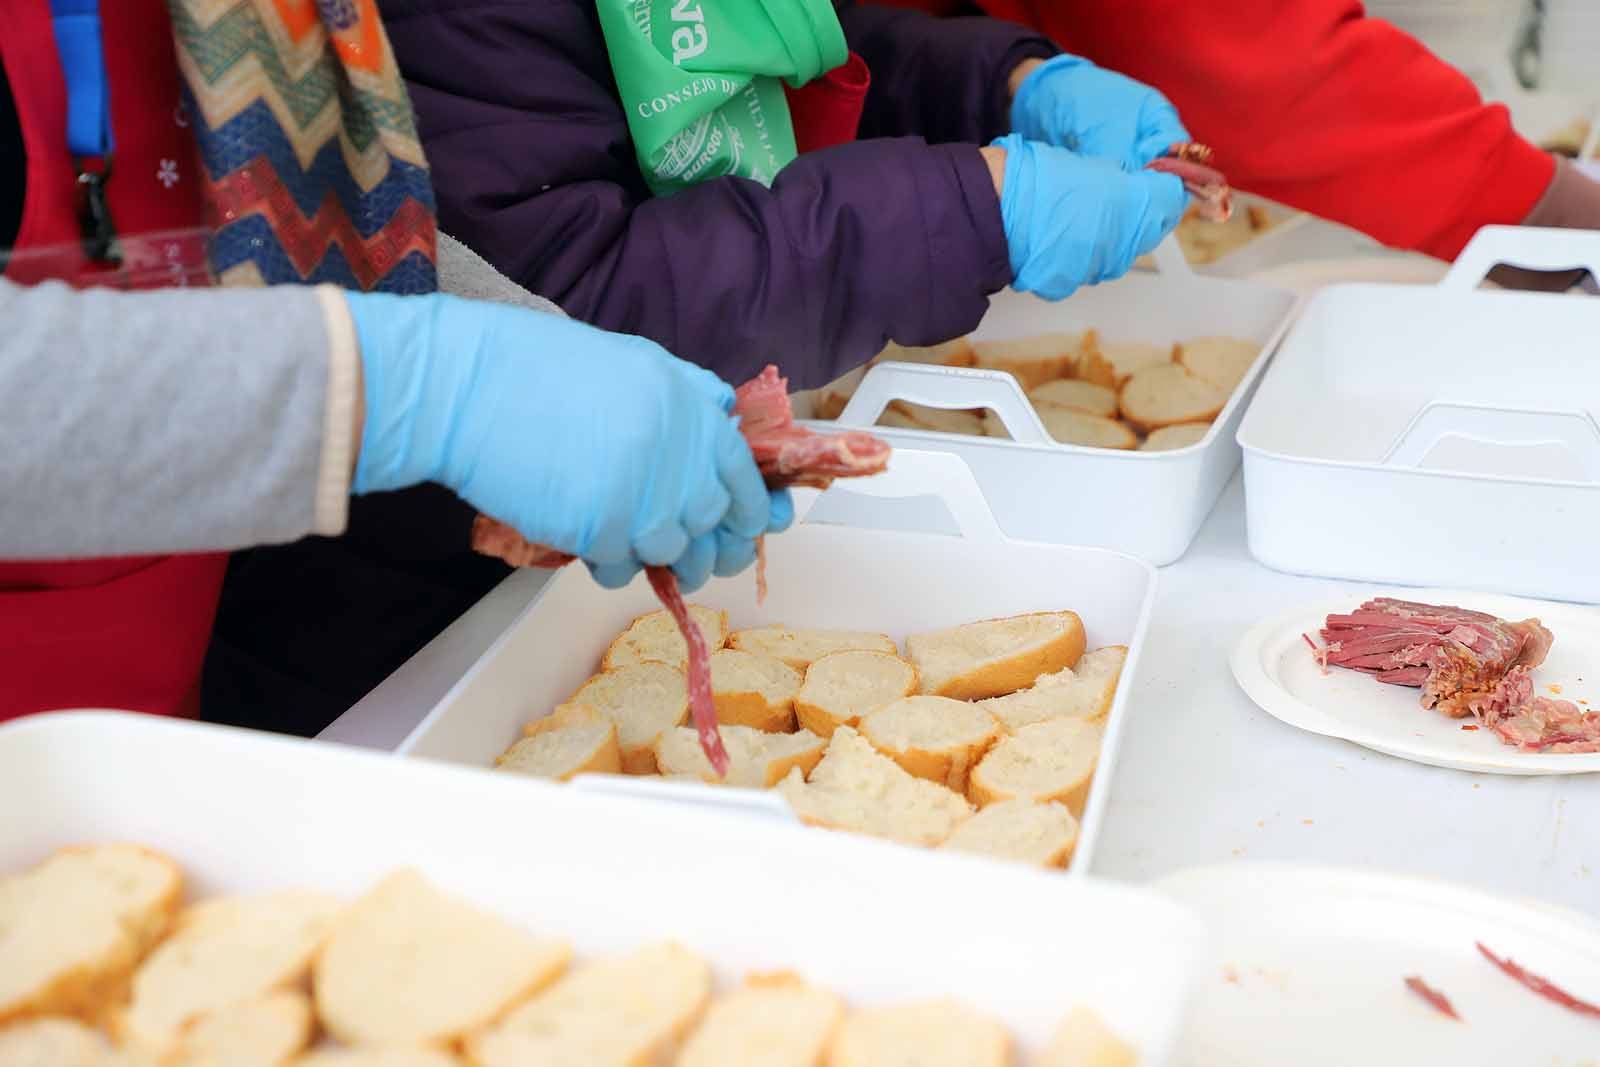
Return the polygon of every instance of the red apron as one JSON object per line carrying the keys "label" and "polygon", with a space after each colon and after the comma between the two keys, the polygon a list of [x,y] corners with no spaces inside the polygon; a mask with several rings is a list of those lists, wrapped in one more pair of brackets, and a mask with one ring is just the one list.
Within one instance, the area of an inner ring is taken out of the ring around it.
{"label": "red apron", "polygon": [[[223,554],[48,562],[0,562],[0,721],[29,713],[68,707],[97,706],[192,717],[198,713],[199,678],[227,559]],[[168,17],[163,0],[110,0],[102,5],[104,52],[115,144],[114,169],[106,186],[111,218],[124,235],[196,227],[202,221],[199,164],[185,124]],[[76,244],[80,235],[76,170],[67,142],[67,96],[47,0],[0,0],[0,55],[16,103],[27,156],[26,201],[16,247],[21,250]],[[9,279],[28,284],[50,276],[83,282],[85,259],[75,251],[44,260],[24,256],[7,271]]]}

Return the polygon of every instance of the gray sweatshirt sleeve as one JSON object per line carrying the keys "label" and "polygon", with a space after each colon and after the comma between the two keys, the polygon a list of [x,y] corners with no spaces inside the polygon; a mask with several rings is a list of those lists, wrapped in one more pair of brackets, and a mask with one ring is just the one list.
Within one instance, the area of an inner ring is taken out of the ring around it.
{"label": "gray sweatshirt sleeve", "polygon": [[332,290],[305,288],[171,290],[135,293],[75,291],[57,282],[23,288],[0,280],[0,559],[40,559],[227,549],[343,530],[348,496],[358,355],[344,300]]}

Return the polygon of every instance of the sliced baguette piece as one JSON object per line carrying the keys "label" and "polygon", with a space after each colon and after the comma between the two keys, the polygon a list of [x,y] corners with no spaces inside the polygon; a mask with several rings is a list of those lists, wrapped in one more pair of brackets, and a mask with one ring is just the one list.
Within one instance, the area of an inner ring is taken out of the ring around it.
{"label": "sliced baguette piece", "polygon": [[1075,667],[1040,676],[1032,687],[1006,696],[979,701],[977,706],[995,717],[1006,730],[1013,732],[1027,725],[1055,718],[1068,717],[1098,722],[1103,720],[1109,712],[1127,653],[1126,646],[1111,646],[1086,652]]}
{"label": "sliced baguette piece", "polygon": [[443,1045],[497,1019],[511,1005],[558,979],[572,955],[566,943],[539,937],[437,890],[415,871],[404,870],[388,876],[342,914],[313,968],[317,1010],[328,1032],[346,1044]]}
{"label": "sliced baguette piece", "polygon": [[795,768],[777,787],[801,820],[809,825],[868,834],[914,845],[937,846],[974,811],[966,799],[944,787],[913,776],[879,751],[847,725],[838,727],[821,762],[812,770],[809,781]]}
{"label": "sliced baguette piece", "polygon": [[110,1067],[113,1053],[104,1035],[99,1031],[78,1020],[61,1017],[42,1017],[27,1019],[0,1027],[0,1064],[4,1067]]}
{"label": "sliced baguette piece", "polygon": [[1189,447],[1201,442],[1211,429],[1212,422],[1196,422],[1163,427],[1153,431],[1139,447],[1142,451],[1171,451]]}
{"label": "sliced baguette piece", "polygon": [[905,1004],[861,1009],[851,1013],[840,1026],[830,1051],[827,1067],[1012,1067],[1011,1042],[1005,1026],[955,1000],[942,999]]}
{"label": "sliced baguette piece", "polygon": [[1057,718],[1029,725],[997,743],[979,763],[970,776],[968,796],[982,808],[1004,800],[1026,799],[1041,803],[1056,801],[1065,805],[1074,816],[1081,816],[1097,763],[1103,730],[1100,724],[1077,718]]}
{"label": "sliced baguette piece", "polygon": [[1144,368],[1130,378],[1122,388],[1120,402],[1124,418],[1143,432],[1149,433],[1167,426],[1195,422],[1209,422],[1219,414],[1227,402],[1228,392],[1191,374],[1176,363]]}
{"label": "sliced baguette piece", "polygon": [[[687,644],[671,615],[665,609],[639,616],[612,644],[603,657],[601,669],[607,671],[642,662],[663,663],[681,669],[687,664]],[[710,652],[725,646],[728,631],[727,614],[722,610],[689,604],[690,616],[699,628]]]}
{"label": "sliced baguette piece", "polygon": [[937,345],[921,347],[903,346],[891,341],[871,362],[875,364],[885,362],[902,362],[961,367],[971,367],[975,365],[976,356],[971,342],[964,336]]}
{"label": "sliced baguette piece", "polygon": [[676,1067],[818,1067],[844,1012],[842,1001],[835,995],[789,974],[749,979],[744,986],[716,999],[674,1063]]}
{"label": "sliced baguette piece", "polygon": [[1080,618],[1071,611],[1033,613],[972,623],[908,637],[907,653],[919,676],[921,693],[973,701],[1008,694],[1033,684],[1039,676],[1076,665],[1084,650],[1084,630]]}
{"label": "sliced baguette piece", "polygon": [[1024,798],[991,803],[960,826],[940,847],[947,850],[963,852],[1045,868],[1060,868],[1068,865],[1079,835],[1078,821],[1064,805],[1055,802],[1039,803]]}
{"label": "sliced baguette piece", "polygon": [[1110,1030],[1093,1010],[1080,1005],[1072,1009],[1063,1020],[1039,1062],[1039,1067],[1138,1067],[1138,1053]]}
{"label": "sliced baguette piece", "polygon": [[778,784],[794,768],[808,775],[822,758],[827,742],[808,731],[803,730],[793,734],[773,733],[742,726],[723,726],[720,730],[730,763],[726,778],[719,778],[700,745],[697,732],[691,727],[679,726],[663,733],[657,741],[656,756],[662,776],[690,778],[709,783],[752,788],[769,788]]}
{"label": "sliced baguette piece", "polygon": [[643,1067],[656,1062],[698,1019],[711,995],[711,972],[705,960],[679,945],[670,943],[645,947],[626,956],[589,962],[574,969],[571,974],[511,1012],[503,1021],[467,1042],[470,1061],[483,1067],[580,1067]]}
{"label": "sliced baguette piece", "polygon": [[1029,398],[1036,407],[1043,405],[1062,407],[1108,418],[1115,418],[1118,411],[1118,398],[1115,388],[1093,382],[1076,379],[1060,379],[1040,385],[1029,392]]}
{"label": "sliced baguette piece", "polygon": [[838,726],[856,726],[864,714],[916,691],[919,677],[912,665],[892,654],[865,650],[849,650],[820,657],[807,668],[804,682],[794,701],[799,725],[821,738],[829,738]]}
{"label": "sliced baguette piece", "polygon": [[589,706],[610,719],[617,727],[622,771],[632,774],[650,774],[656,772],[654,745],[661,733],[685,722],[688,715],[687,682],[678,668],[659,662],[642,662],[607,671],[588,680],[567,703]]}
{"label": "sliced baguette piece", "polygon": [[194,1020],[183,1031],[173,1053],[161,1061],[164,1067],[279,1067],[288,1063],[309,1044],[313,1033],[313,1016],[309,997],[297,990],[281,990],[256,999],[234,1004]]}
{"label": "sliced baguette piece", "polygon": [[1047,333],[1013,340],[995,341],[981,341],[974,344],[975,365],[980,368],[1012,373],[1026,392],[1056,378],[1066,377],[1073,368],[1083,339],[1081,334]]}
{"label": "sliced baguette piece", "polygon": [[457,1057],[441,1049],[425,1047],[354,1048],[348,1047],[326,1047],[307,1052],[292,1061],[292,1067],[461,1067]]}
{"label": "sliced baguette piece", "polygon": [[958,793],[964,793],[970,769],[1003,732],[994,717],[973,704],[936,696],[910,696],[881,707],[862,718],[859,731],[866,740],[914,776],[938,783]]}
{"label": "sliced baguette piece", "polygon": [[1035,408],[1049,436],[1059,443],[1106,449],[1131,450],[1138,446],[1138,437],[1127,425],[1113,419],[1047,404]]}
{"label": "sliced baguette piece", "polygon": [[739,650],[721,649],[710,656],[714,704],[719,723],[752,727],[759,730],[782,732],[793,730],[795,726],[794,701],[803,681],[802,673],[776,658]]}
{"label": "sliced baguette piece", "polygon": [[887,423],[881,417],[879,425],[899,425],[903,427],[972,436],[981,436],[985,432],[981,411],[965,409],[944,409],[894,400],[884,412],[885,419],[892,414],[900,416],[903,421]]}
{"label": "sliced baguette piece", "polygon": [[168,1050],[192,1021],[236,1004],[258,1000],[271,992],[301,983],[309,971],[313,958],[330,933],[343,904],[336,896],[308,890],[292,889],[257,895],[216,897],[197,904],[180,914],[174,933],[159,945],[133,976],[130,1005],[116,1017],[115,1030],[122,1041],[155,1050]]}
{"label": "sliced baguette piece", "polygon": [[496,769],[507,772],[562,781],[587,773],[622,773],[618,727],[609,717],[586,705],[569,703],[560,706],[549,715],[526,725],[523,737],[496,760]]}
{"label": "sliced baguette piece", "polygon": [[879,652],[894,655],[898,652],[895,642],[885,634],[859,631],[812,629],[800,629],[778,626],[768,626],[737,631],[730,635],[728,646],[734,649],[777,658],[794,668],[803,671],[816,660],[836,652],[858,650]]}
{"label": "sliced baguette piece", "polygon": [[63,849],[29,870],[0,879],[0,1024],[28,1015],[93,1013],[119,997],[136,965],[165,932],[179,904],[183,882],[178,865],[161,853],[127,843]]}
{"label": "sliced baguette piece", "polygon": [[1230,395],[1242,381],[1261,352],[1261,346],[1253,341],[1223,336],[1211,336],[1180,342],[1177,348],[1177,361],[1195,376],[1217,387]]}

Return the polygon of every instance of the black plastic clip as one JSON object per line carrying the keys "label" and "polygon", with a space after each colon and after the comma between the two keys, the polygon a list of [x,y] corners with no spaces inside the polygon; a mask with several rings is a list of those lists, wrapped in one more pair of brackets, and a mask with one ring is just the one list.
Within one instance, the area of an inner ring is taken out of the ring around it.
{"label": "black plastic clip", "polygon": [[78,166],[77,182],[79,189],[79,228],[85,254],[94,263],[118,266],[122,264],[122,252],[110,210],[107,194],[107,184],[111,172],[110,161],[106,160],[98,170],[89,169],[80,162]]}

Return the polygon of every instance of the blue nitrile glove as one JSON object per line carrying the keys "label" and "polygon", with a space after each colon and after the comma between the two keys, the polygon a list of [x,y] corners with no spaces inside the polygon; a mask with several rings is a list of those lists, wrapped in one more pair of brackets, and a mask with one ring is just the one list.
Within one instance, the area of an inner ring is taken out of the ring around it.
{"label": "blue nitrile glove", "polygon": [[1000,207],[1014,277],[1013,288],[1054,300],[1064,298],[1081,286],[1119,278],[1175,228],[1185,209],[1188,196],[1180,178],[1152,171],[1127,172],[1107,160],[1085,158],[1065,149],[1026,140],[1014,133],[993,142],[1007,151]]}
{"label": "blue nitrile glove", "polygon": [[1171,103],[1157,90],[1073,55],[1059,55],[1041,64],[1025,77],[1012,102],[1012,130],[1028,139],[1071,149],[1082,155],[1110,160],[1127,170],[1139,170],[1166,153],[1171,145],[1192,140]]}
{"label": "blue nitrile glove", "polygon": [[793,512],[787,494],[769,494],[732,416],[733,390],[712,373],[679,360],[646,339],[607,332],[555,315],[450,297],[346,293],[361,349],[366,411],[353,489],[357,493],[397,489],[429,481],[446,485],[482,512],[509,524],[529,540],[584,559],[597,581],[612,588],[626,583],[646,564],[670,565],[687,591],[702,585],[711,574],[734,575],[754,559],[756,536],[786,526]]}

